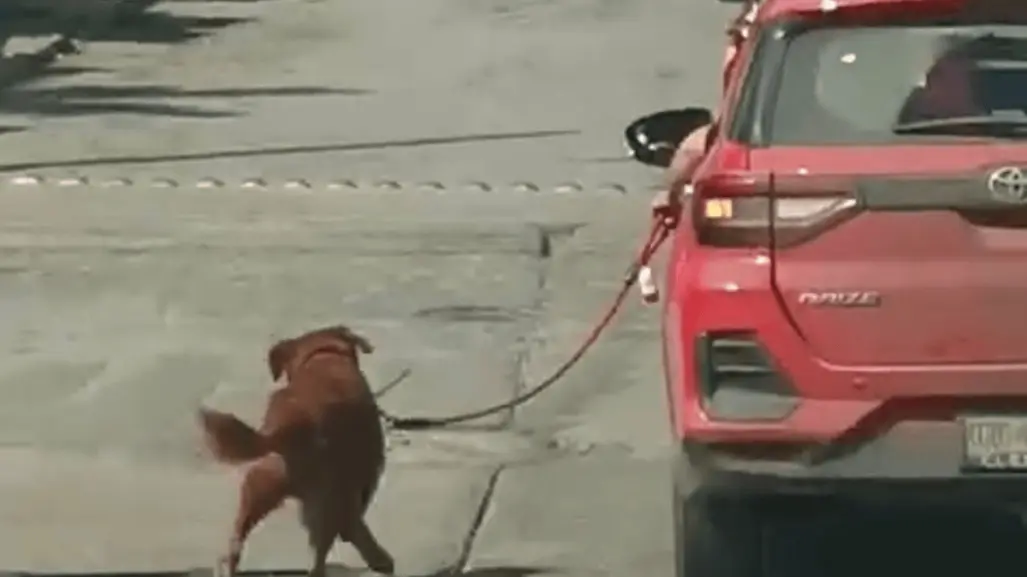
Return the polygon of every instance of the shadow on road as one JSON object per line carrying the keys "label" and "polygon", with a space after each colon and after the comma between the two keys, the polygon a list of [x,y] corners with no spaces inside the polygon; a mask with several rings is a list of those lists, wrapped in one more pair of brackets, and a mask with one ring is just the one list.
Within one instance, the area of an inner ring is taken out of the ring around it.
{"label": "shadow on road", "polygon": [[[178,43],[193,40],[234,25],[251,21],[243,18],[183,16],[152,10],[160,0],[0,0],[0,38],[21,36],[26,37],[65,35],[81,40],[93,41],[144,43]],[[252,3],[260,0],[245,0]]]}
{"label": "shadow on road", "polygon": [[174,104],[166,101],[188,99],[225,99],[255,97],[278,97],[324,95],[362,95],[370,92],[358,89],[335,89],[316,87],[283,87],[207,90],[186,90],[160,85],[125,86],[79,85],[55,87],[16,87],[0,93],[0,113],[61,117],[102,114],[125,114],[148,115],[183,118],[224,118],[240,116],[237,111],[211,108],[206,106]]}
{"label": "shadow on road", "polygon": [[[426,575],[420,575],[415,577],[528,577],[559,572],[557,569],[546,567],[503,566],[461,570],[449,568]],[[55,573],[18,572],[9,574],[19,577],[211,577],[212,571],[200,568],[188,571],[121,572]],[[307,570],[295,569],[285,569],[283,570],[255,571],[241,571],[236,574],[240,577],[307,577]],[[348,567],[329,563],[328,568],[328,577],[353,576],[367,574],[365,570],[354,567]]]}
{"label": "shadow on road", "polygon": [[[521,140],[558,137],[580,134],[575,130],[550,130],[542,131],[476,134],[445,137],[434,137],[398,140],[324,145],[314,145],[225,150],[171,155],[134,155],[53,161],[0,164],[0,173],[53,168],[74,168],[147,163],[151,164],[236,158],[341,152],[347,152],[460,144],[510,140]],[[0,99],[0,111],[4,108]]]}
{"label": "shadow on road", "polygon": [[536,575],[553,574],[559,573],[558,569],[539,567],[509,566],[501,566],[497,567],[490,567],[471,569],[460,571],[451,571],[441,572],[431,576],[423,576],[426,577],[528,577]]}
{"label": "shadow on road", "polygon": [[146,12],[114,18],[109,28],[85,35],[85,40],[90,41],[115,42],[125,42],[141,44],[152,43],[178,43],[187,42],[202,38],[229,27],[254,21],[249,18],[209,17],[173,15],[165,12]]}
{"label": "shadow on road", "polygon": [[[72,65],[78,47],[76,42],[121,42],[133,44],[178,44],[193,41],[229,27],[249,22],[253,19],[181,15],[158,10],[159,0],[0,0],[0,51],[5,47],[9,39],[19,37],[55,36],[55,40],[37,50],[18,54],[0,53],[0,114],[18,114],[48,117],[106,114],[136,114],[188,118],[219,118],[237,116],[236,112],[168,102],[183,99],[225,99],[242,97],[329,94],[366,94],[361,90],[338,90],[305,87],[210,91],[191,91],[163,86],[139,86],[129,87],[90,85],[68,86],[37,86],[43,80],[58,77],[70,77],[103,70]],[[25,128],[11,126],[9,132]]]}

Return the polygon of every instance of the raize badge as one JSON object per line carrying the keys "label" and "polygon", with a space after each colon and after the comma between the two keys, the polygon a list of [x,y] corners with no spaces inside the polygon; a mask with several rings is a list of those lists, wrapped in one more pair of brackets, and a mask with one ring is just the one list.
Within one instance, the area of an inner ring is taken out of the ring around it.
{"label": "raize badge", "polygon": [[824,307],[876,307],[881,305],[881,294],[875,291],[807,291],[799,294],[797,302],[801,305]]}

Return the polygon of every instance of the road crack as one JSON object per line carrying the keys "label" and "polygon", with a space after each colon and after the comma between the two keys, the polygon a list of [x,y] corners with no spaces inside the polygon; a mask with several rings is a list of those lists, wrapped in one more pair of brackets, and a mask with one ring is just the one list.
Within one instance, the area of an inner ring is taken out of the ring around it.
{"label": "road crack", "polygon": [[[555,242],[573,236],[581,225],[577,224],[569,224],[562,226],[554,226],[534,225],[537,242],[535,254],[537,260],[535,297],[527,310],[527,320],[525,326],[517,340],[514,362],[515,378],[513,392],[513,398],[523,394],[532,384],[527,382],[529,366],[533,352],[545,344],[541,331],[543,324],[542,314],[549,302],[549,285],[552,269]],[[513,425],[517,407],[512,407],[504,416],[500,428],[507,429]]]}
{"label": "road crack", "polygon": [[443,575],[462,575],[466,573],[477,537],[485,522],[488,513],[492,505],[500,476],[505,470],[506,466],[500,466],[493,470],[489,477],[484,493],[472,519],[471,524],[462,542],[459,557],[449,571],[444,571]]}

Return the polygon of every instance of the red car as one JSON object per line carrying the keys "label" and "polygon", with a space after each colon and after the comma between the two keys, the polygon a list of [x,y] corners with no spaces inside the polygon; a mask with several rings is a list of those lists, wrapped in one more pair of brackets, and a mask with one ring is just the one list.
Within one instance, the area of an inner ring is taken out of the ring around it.
{"label": "red car", "polygon": [[[711,145],[692,177],[694,193],[682,207],[668,267],[663,339],[669,405],[679,451],[674,478],[678,577],[756,577],[768,571],[761,559],[765,526],[776,512],[812,502],[942,499],[1013,509],[1027,506],[1027,3],[977,0],[764,0],[728,87]],[[688,131],[711,118],[708,110],[658,112],[635,121],[625,133],[637,160],[664,168]]]}

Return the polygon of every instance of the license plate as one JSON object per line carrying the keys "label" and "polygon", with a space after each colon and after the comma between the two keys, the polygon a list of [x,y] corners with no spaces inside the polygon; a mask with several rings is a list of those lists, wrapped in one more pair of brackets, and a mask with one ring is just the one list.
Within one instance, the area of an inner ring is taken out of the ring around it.
{"label": "license plate", "polygon": [[1027,472],[1027,416],[975,416],[964,418],[964,468],[970,470],[1000,472]]}

